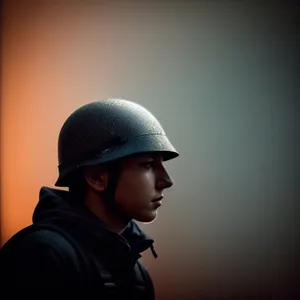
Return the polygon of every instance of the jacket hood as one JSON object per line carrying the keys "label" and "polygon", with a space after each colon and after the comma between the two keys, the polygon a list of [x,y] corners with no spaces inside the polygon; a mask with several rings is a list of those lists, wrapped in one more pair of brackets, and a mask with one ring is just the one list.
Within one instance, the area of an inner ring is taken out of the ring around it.
{"label": "jacket hood", "polygon": [[134,221],[129,222],[122,234],[111,231],[104,223],[83,204],[79,205],[73,203],[68,191],[45,187],[40,188],[39,201],[35,208],[32,219],[34,224],[48,224],[60,227],[68,232],[95,251],[99,249],[103,250],[103,244],[109,253],[115,252],[116,256],[126,256],[130,253],[138,258],[142,252],[150,248],[155,258],[157,257],[153,247],[154,240],[144,233]]}

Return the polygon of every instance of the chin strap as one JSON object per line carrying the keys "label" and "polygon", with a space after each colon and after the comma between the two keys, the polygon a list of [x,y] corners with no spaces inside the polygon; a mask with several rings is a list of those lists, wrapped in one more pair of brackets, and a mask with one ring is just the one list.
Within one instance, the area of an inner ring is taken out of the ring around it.
{"label": "chin strap", "polygon": [[155,259],[158,257],[158,256],[155,250],[153,245],[151,245],[150,248],[153,255]]}
{"label": "chin strap", "polygon": [[107,202],[113,209],[117,209],[118,210],[117,206],[115,204],[115,194],[118,181],[120,174],[120,162],[118,163],[113,163],[109,166],[109,170],[108,185],[105,192],[104,193],[105,198]]}

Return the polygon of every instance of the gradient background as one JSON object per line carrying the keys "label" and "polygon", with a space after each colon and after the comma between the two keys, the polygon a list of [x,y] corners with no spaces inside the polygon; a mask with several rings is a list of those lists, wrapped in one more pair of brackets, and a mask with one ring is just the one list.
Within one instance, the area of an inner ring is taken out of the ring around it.
{"label": "gradient background", "polygon": [[18,230],[31,223],[32,212],[38,200],[39,189],[43,185],[53,187],[57,176],[57,136],[63,121],[77,107],[90,101],[114,97],[129,99],[146,106],[160,120],[170,139],[180,153],[179,159],[165,163],[175,182],[174,187],[165,193],[165,201],[154,224],[140,224],[154,239],[159,258],[155,261],[148,251],[142,258],[153,278],[158,300],[233,299],[294,299],[296,290],[296,264],[299,260],[298,226],[299,210],[299,152],[299,105],[296,88],[299,68],[296,23],[298,12],[289,2],[268,2],[251,4],[241,1],[138,1],[53,0],[35,1],[9,0],[3,2],[2,31],[1,157],[1,234],[3,243]]}

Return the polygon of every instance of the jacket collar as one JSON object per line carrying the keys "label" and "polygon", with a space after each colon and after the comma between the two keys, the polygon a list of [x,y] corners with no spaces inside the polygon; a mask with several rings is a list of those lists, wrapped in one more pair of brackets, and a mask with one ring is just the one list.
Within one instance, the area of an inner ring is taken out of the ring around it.
{"label": "jacket collar", "polygon": [[122,234],[116,233],[107,228],[103,222],[84,205],[78,206],[73,205],[68,191],[55,189],[43,186],[40,190],[40,197],[33,214],[33,223],[46,223],[55,225],[65,230],[90,248],[95,251],[106,251],[114,256],[128,260],[128,257],[132,257],[133,262],[141,256],[141,253],[150,248],[154,257],[158,257],[153,246],[154,240],[141,230],[139,226],[133,221],[129,222]]}

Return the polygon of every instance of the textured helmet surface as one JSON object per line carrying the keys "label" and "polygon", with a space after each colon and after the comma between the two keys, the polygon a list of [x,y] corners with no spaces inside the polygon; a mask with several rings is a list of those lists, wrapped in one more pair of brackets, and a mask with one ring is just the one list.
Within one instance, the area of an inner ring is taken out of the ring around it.
{"label": "textured helmet surface", "polygon": [[110,99],[91,102],[80,107],[69,116],[64,123],[60,131],[58,141],[58,150],[59,176],[55,184],[57,186],[69,186],[68,178],[71,173],[77,169],[84,166],[106,163],[135,154],[151,152],[161,152],[165,161],[177,157],[179,154],[170,142],[158,120],[144,107],[134,102],[122,99]]}

